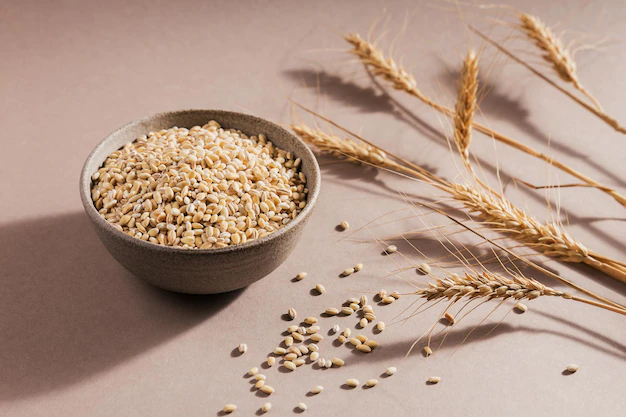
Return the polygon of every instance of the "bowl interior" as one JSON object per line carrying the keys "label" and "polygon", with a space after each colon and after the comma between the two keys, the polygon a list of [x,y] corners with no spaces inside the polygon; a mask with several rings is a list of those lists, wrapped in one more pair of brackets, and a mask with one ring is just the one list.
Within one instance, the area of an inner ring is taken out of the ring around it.
{"label": "bowl interior", "polygon": [[[276,124],[260,118],[246,114],[221,110],[184,110],[164,113],[136,120],[120,128],[105,138],[90,154],[83,168],[80,181],[80,189],[81,199],[87,213],[92,220],[118,234],[121,239],[130,240],[137,244],[168,251],[182,251],[194,253],[212,253],[239,250],[260,244],[284,233],[297,225],[300,219],[307,217],[313,206],[319,193],[320,179],[319,167],[313,154],[306,144],[294,135]],[[232,128],[240,130],[248,136],[263,134],[278,147],[291,152],[302,160],[301,168],[307,179],[307,187],[309,191],[307,198],[307,205],[292,222],[263,238],[258,239],[239,245],[213,249],[197,249],[191,250],[154,244],[130,237],[111,226],[99,215],[91,199],[91,175],[101,167],[107,156],[124,145],[149,132],[170,128],[174,126],[189,128],[198,125],[205,125],[209,120],[215,120],[225,128]]]}

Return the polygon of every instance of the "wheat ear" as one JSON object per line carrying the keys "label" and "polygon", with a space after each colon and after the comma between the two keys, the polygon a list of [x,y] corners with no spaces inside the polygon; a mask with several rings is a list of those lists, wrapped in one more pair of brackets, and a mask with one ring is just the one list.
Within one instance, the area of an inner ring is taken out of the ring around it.
{"label": "wheat ear", "polygon": [[[455,111],[432,100],[417,88],[415,78],[398,64],[391,57],[387,57],[373,44],[364,40],[357,33],[352,33],[343,37],[353,46],[352,53],[357,56],[366,67],[374,74],[392,83],[393,88],[406,92],[447,116],[454,117]],[[603,185],[557,160],[515,140],[499,133],[475,121],[472,124],[475,129],[505,144],[544,161],[561,170],[577,178],[590,186],[598,189],[608,194],[621,204],[626,207],[626,198],[610,188]]]}
{"label": "wheat ear", "polygon": [[[414,168],[405,166],[397,170],[398,163],[388,158],[388,159],[368,164],[422,180],[450,194],[468,209],[482,216],[482,223],[548,256],[564,262],[584,263],[622,282],[626,282],[626,268],[619,262],[607,257],[602,257],[590,251],[581,243],[573,238],[556,223],[541,223],[516,207],[504,197],[500,195],[492,195],[469,185],[451,183],[418,166]],[[305,125],[292,126],[293,130],[306,142],[325,152],[346,157],[356,161],[360,153],[370,152],[367,148],[361,151],[355,150],[354,146],[371,146],[378,150],[381,155],[387,155],[386,151],[327,118],[301,106],[303,109],[343,130],[350,135],[360,140],[361,144],[351,140],[351,146],[341,146],[341,139],[327,140],[329,136],[320,130],[310,128]],[[555,274],[548,274],[553,278],[607,304],[613,305],[623,309],[623,307],[591,292]],[[544,268],[536,266],[539,271],[546,272]],[[307,135],[300,135],[305,130]]]}
{"label": "wheat ear", "polygon": [[463,300],[469,301],[479,299],[487,301],[495,299],[504,300],[508,299],[521,300],[526,299],[531,300],[544,296],[559,297],[564,299],[577,301],[603,308],[626,316],[626,310],[621,309],[574,296],[569,293],[553,289],[531,278],[515,275],[510,279],[498,274],[487,271],[477,273],[467,273],[463,276],[454,275],[441,279],[437,279],[435,283],[428,283],[428,287],[418,290],[414,294],[429,301],[444,299],[455,302]]}
{"label": "wheat ear", "polygon": [[481,32],[469,25],[470,29],[484,40],[492,45],[511,59],[523,66],[540,78],[590,112],[598,117],[615,130],[626,135],[626,128],[624,127],[615,119],[602,110],[593,106],[559,85],[536,69],[520,58],[516,56],[499,43],[491,39]]}
{"label": "wheat ear", "polygon": [[586,90],[578,78],[576,71],[576,63],[568,50],[564,48],[562,42],[548,26],[536,16],[530,15],[522,12],[519,17],[519,25],[521,29],[526,35],[543,52],[542,56],[544,60],[548,62],[563,81],[572,83],[576,89],[580,91],[592,101],[599,111],[603,111],[602,107],[595,97]]}

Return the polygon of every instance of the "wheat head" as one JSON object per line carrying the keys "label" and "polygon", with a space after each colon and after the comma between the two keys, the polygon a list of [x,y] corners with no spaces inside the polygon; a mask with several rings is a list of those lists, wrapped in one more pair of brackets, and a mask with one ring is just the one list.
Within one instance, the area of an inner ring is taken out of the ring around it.
{"label": "wheat head", "polygon": [[456,145],[463,158],[467,161],[469,157],[469,148],[471,141],[473,119],[477,103],[478,79],[478,57],[472,49],[467,55],[464,61],[458,89],[457,100],[455,108],[453,139]]}
{"label": "wheat head", "polygon": [[463,276],[455,274],[442,279],[437,279],[435,283],[429,283],[427,288],[419,289],[415,294],[429,301],[445,298],[456,301],[463,299],[469,300],[476,299],[506,299],[511,298],[517,300],[527,299],[531,300],[543,296],[550,296],[561,297],[565,299],[572,299],[572,295],[566,292],[555,290],[533,279],[515,275],[510,279],[498,274],[487,271],[471,274],[467,273]]}
{"label": "wheat head", "polygon": [[579,89],[580,83],[577,77],[576,70],[576,64],[570,54],[563,46],[561,41],[548,26],[537,17],[525,13],[519,15],[520,26],[523,32],[544,52],[542,56],[553,68],[562,80],[573,83]]}

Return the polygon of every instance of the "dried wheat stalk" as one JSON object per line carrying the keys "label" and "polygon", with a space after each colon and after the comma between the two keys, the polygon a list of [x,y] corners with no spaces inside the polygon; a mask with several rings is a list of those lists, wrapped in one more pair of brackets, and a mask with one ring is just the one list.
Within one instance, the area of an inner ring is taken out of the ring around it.
{"label": "dried wheat stalk", "polygon": [[[393,58],[387,57],[373,44],[363,39],[356,32],[345,36],[345,40],[353,46],[351,52],[357,56],[361,61],[373,74],[391,82],[394,88],[405,92],[415,97],[443,114],[453,118],[455,115],[455,111],[434,101],[417,88],[417,83],[414,77],[397,63]],[[608,194],[621,204],[626,207],[626,198],[610,188],[603,185],[557,160],[513,139],[499,133],[473,120],[472,126],[479,131],[499,141],[537,158],[541,159],[559,169],[579,179],[590,186],[594,187]]]}
{"label": "dried wheat stalk", "polygon": [[573,100],[578,104],[599,118],[615,130],[626,135],[626,128],[620,125],[620,123],[601,109],[595,107],[557,84],[549,78],[523,60],[516,56],[499,43],[491,39],[481,32],[470,26],[469,28],[476,34],[513,60],[526,68],[534,74]]}
{"label": "dried wheat stalk", "polygon": [[[620,262],[610,258],[597,256],[586,248],[582,243],[573,238],[556,223],[541,223],[516,207],[503,196],[490,194],[469,185],[451,183],[422,168],[418,170],[412,167],[403,166],[400,170],[396,169],[396,165],[403,165],[388,158],[382,160],[368,161],[369,164],[423,180],[452,195],[454,199],[461,202],[466,208],[482,217],[482,223],[532,248],[545,255],[564,262],[584,263],[614,278],[626,283],[626,267]],[[292,128],[297,135],[306,130],[306,135],[300,136],[304,141],[326,152],[347,157],[353,160],[358,160],[358,155],[370,151],[368,147],[358,152],[354,147],[365,146],[373,147],[379,151],[380,156],[388,153],[361,137],[345,129],[346,133],[350,134],[364,143],[359,143],[352,141],[349,147],[341,146],[341,139],[326,140],[329,135],[318,129],[309,128],[304,125],[293,125]],[[606,299],[581,288],[575,284],[556,275],[551,276],[603,302],[622,307]],[[341,128],[341,126],[320,115],[305,108],[309,112]]]}
{"label": "dried wheat stalk", "polygon": [[435,283],[428,283],[428,287],[418,290],[414,294],[429,301],[445,299],[455,302],[462,300],[470,301],[476,299],[488,300],[497,299],[504,300],[508,299],[521,300],[526,299],[530,300],[545,296],[559,297],[568,300],[573,300],[600,307],[626,316],[626,311],[621,309],[578,297],[566,292],[553,289],[531,278],[527,278],[519,275],[512,275],[512,279],[487,271],[475,273],[466,273],[465,276],[452,275],[442,279],[437,279]]}
{"label": "dried wheat stalk", "polygon": [[592,101],[599,111],[603,110],[600,104],[584,87],[579,80],[576,71],[576,63],[568,50],[564,48],[562,42],[548,26],[536,16],[530,15],[522,12],[519,17],[519,26],[529,39],[533,41],[536,46],[544,52],[542,55],[543,59],[548,62],[563,81],[572,83],[576,89],[580,91]]}

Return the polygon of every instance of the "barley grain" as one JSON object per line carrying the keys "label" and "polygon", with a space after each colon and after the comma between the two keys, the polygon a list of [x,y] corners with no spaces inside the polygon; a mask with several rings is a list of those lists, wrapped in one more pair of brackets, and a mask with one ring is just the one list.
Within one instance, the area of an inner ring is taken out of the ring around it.
{"label": "barley grain", "polygon": [[255,387],[256,389],[260,389],[262,387],[266,384],[266,381],[264,380],[257,380],[256,384],[255,382]]}
{"label": "barley grain", "polygon": [[344,337],[346,337],[346,338],[350,337],[351,333],[351,332],[350,328],[345,328],[343,332]]}
{"label": "barley grain", "polygon": [[342,272],[342,276],[348,276],[354,273],[355,272],[354,268],[347,268]]}
{"label": "barley grain", "polygon": [[351,307],[342,307],[341,312],[342,313],[345,315],[352,315],[354,311]]}
{"label": "barley grain", "polygon": [[287,353],[291,353],[296,354],[297,358],[298,357],[302,356],[302,353],[298,347],[295,346],[291,346],[287,351]]}
{"label": "barley grain", "polygon": [[312,326],[308,328],[306,332],[309,336],[310,335],[317,333],[320,329],[320,327],[318,326]]}
{"label": "barley grain", "polygon": [[301,272],[297,274],[295,278],[299,281],[303,280],[307,275],[307,272]]}
{"label": "barley grain", "polygon": [[378,295],[379,299],[381,300],[387,295],[387,291],[383,289],[379,291],[377,295]]}
{"label": "barley grain", "polygon": [[276,347],[273,352],[274,354],[279,355],[284,355],[286,351],[284,348],[280,347]]}
{"label": "barley grain", "polygon": [[325,364],[325,368],[327,368],[327,369],[332,367],[332,363],[331,360],[326,360]]}
{"label": "barley grain", "polygon": [[320,368],[324,368],[326,363],[326,360],[324,358],[320,358],[317,363]]}
{"label": "barley grain", "polygon": [[294,360],[292,363],[297,367],[298,367],[305,364],[306,363],[305,359],[302,359],[301,358]]}
{"label": "barley grain", "polygon": [[304,341],[304,337],[301,333],[297,332],[293,332],[292,335],[293,339],[298,341],[299,342],[300,342]]}
{"label": "barley grain", "polygon": [[359,304],[363,307],[365,307],[367,304],[368,300],[366,295],[361,295],[359,299]]}
{"label": "barley grain", "polygon": [[568,372],[573,373],[577,372],[579,370],[579,366],[576,364],[571,364],[566,367],[568,368],[566,368]]}
{"label": "barley grain", "polygon": [[380,321],[381,322],[378,322],[376,327],[379,332],[380,332],[384,331],[386,326],[384,322]]}
{"label": "barley grain", "polygon": [[269,402],[266,402],[261,408],[261,410],[265,413],[269,412],[271,410],[272,406],[273,405]]}
{"label": "barley grain", "polygon": [[368,313],[373,314],[373,307],[371,305],[367,304],[362,307],[362,311],[365,313]]}
{"label": "barley grain", "polygon": [[314,351],[309,355],[311,362],[315,362],[319,357],[319,353],[318,351]]}
{"label": "barley grain", "polygon": [[371,352],[371,347],[365,344],[360,344],[356,346],[356,349],[362,352],[367,353]]}
{"label": "barley grain", "polygon": [[444,317],[451,325],[455,324],[455,318],[451,313],[447,312],[446,312],[444,316]]}
{"label": "barley grain", "polygon": [[329,315],[335,315],[339,314],[339,310],[336,308],[327,308],[325,311],[326,314]]}
{"label": "barley grain", "polygon": [[317,284],[315,288],[316,290],[319,294],[323,294],[325,291],[325,287],[321,284]]}
{"label": "barley grain", "polygon": [[371,380],[367,380],[365,384],[368,387],[373,387],[377,385],[378,384],[378,380],[376,379],[369,379]]}
{"label": "barley grain", "polygon": [[297,331],[299,326],[297,325],[290,325],[289,327],[288,325],[287,331],[290,333],[296,332]]}
{"label": "barley grain", "polygon": [[385,252],[388,255],[396,252],[397,250],[397,246],[393,245],[390,245],[386,247]]}
{"label": "barley grain", "polygon": [[336,333],[340,331],[340,326],[337,324],[335,324],[332,329],[333,333]]}
{"label": "barley grain", "polygon": [[399,299],[400,297],[400,295],[396,290],[389,295],[396,299]]}
{"label": "barley grain", "polygon": [[376,316],[374,314],[370,313],[366,313],[365,312],[364,317],[368,322],[371,322],[375,320],[376,318]]}
{"label": "barley grain", "polygon": [[347,338],[342,334],[338,336],[337,340],[342,344],[344,344],[347,340]]}
{"label": "barley grain", "polygon": [[258,367],[252,367],[248,372],[248,373],[250,376],[254,376],[254,375],[258,374],[259,370]]}
{"label": "barley grain", "polygon": [[319,346],[315,343],[310,343],[308,346],[309,350],[313,352],[318,352],[319,350]]}
{"label": "barley grain", "polygon": [[300,402],[298,405],[298,408],[302,411],[306,411],[307,409],[307,405],[304,403]]}
{"label": "barley grain", "polygon": [[309,350],[307,346],[301,345],[303,346],[299,346],[299,349],[302,354],[305,355],[309,353]]}
{"label": "barley grain", "polygon": [[274,388],[268,385],[263,385],[259,390],[268,395],[270,395],[275,392]]}
{"label": "barley grain", "polygon": [[431,384],[436,384],[440,382],[442,378],[435,376],[428,378],[428,382]]}
{"label": "barley grain", "polygon": [[310,339],[315,342],[319,342],[323,340],[323,336],[321,334],[317,333],[310,335]]}
{"label": "barley grain", "polygon": [[241,343],[238,347],[238,351],[242,354],[246,352],[247,350],[247,345],[245,343]]}
{"label": "barley grain", "polygon": [[395,298],[391,296],[385,296],[382,300],[383,303],[386,304],[390,304],[394,302],[395,300]]}
{"label": "barley grain", "polygon": [[357,311],[359,308],[359,304],[357,303],[352,303],[348,306],[354,311]]}
{"label": "barley grain", "polygon": [[360,298],[351,297],[346,300],[346,304],[358,303],[356,304],[358,304],[360,300],[358,299]]}
{"label": "barley grain", "polygon": [[293,345],[294,341],[293,337],[289,336],[288,335],[285,339],[285,342],[284,342],[287,347],[289,347]]}
{"label": "barley grain", "polygon": [[524,311],[525,313],[528,309],[528,307],[524,304],[520,302],[519,302],[515,304],[514,308],[523,313]]}
{"label": "barley grain", "polygon": [[357,338],[350,338],[348,342],[355,346],[361,345],[363,343]]}
{"label": "barley grain", "polygon": [[426,357],[427,355],[427,357],[433,354],[432,350],[429,346],[425,346],[423,349],[425,354]]}
{"label": "barley grain", "polygon": [[356,336],[357,339],[363,343],[364,343],[368,340],[367,336],[360,334]]}
{"label": "barley grain", "polygon": [[324,389],[324,387],[320,385],[316,385],[318,386],[313,387],[311,391],[313,394],[317,394],[321,393]]}
{"label": "barley grain", "polygon": [[284,367],[292,371],[294,371],[296,368],[295,362],[286,360],[283,364]]}
{"label": "barley grain", "polygon": [[228,404],[224,406],[223,411],[224,412],[229,414],[235,411],[237,407],[236,405],[232,404]]}
{"label": "barley grain", "polygon": [[263,374],[257,374],[253,377],[258,381],[259,380],[266,380],[266,376]]}
{"label": "barley grain", "polygon": [[302,335],[305,335],[307,332],[307,328],[303,326],[299,326],[297,330],[297,334],[298,333]]}
{"label": "barley grain", "polygon": [[430,265],[429,265],[426,263],[422,263],[416,267],[416,271],[421,274],[424,275],[430,274],[432,270],[431,269]]}
{"label": "barley grain", "polygon": [[397,372],[397,368],[395,367],[390,367],[386,369],[385,373],[390,376],[395,374]]}
{"label": "barley grain", "polygon": [[370,340],[365,341],[364,344],[373,349],[377,347],[378,347],[378,342],[375,341],[370,339]]}
{"label": "barley grain", "polygon": [[350,387],[357,387],[359,385],[359,381],[356,379],[347,379],[346,381],[346,385]]}
{"label": "barley grain", "polygon": [[297,314],[296,310],[293,308],[289,308],[287,313],[290,319],[293,320],[296,318]]}
{"label": "barley grain", "polygon": [[359,322],[359,324],[361,328],[365,328],[368,324],[370,322],[366,319],[368,318],[361,318]]}
{"label": "barley grain", "polygon": [[275,357],[271,356],[270,355],[267,359],[267,363],[268,367],[272,367],[275,363]]}
{"label": "barley grain", "polygon": [[349,223],[345,220],[340,223],[340,228],[341,226],[342,230],[347,230],[349,227]]}
{"label": "barley grain", "polygon": [[332,364],[338,367],[344,366],[345,362],[343,359],[337,357],[331,359]]}
{"label": "barley grain", "polygon": [[298,358],[298,355],[294,353],[289,353],[285,355],[284,356],[284,360],[288,361],[292,361]]}
{"label": "barley grain", "polygon": [[314,324],[318,322],[318,319],[314,317],[308,317],[304,319],[304,321],[305,323],[310,325]]}
{"label": "barley grain", "polygon": [[357,272],[363,269],[363,264],[361,263],[357,263],[354,268],[355,272]]}

